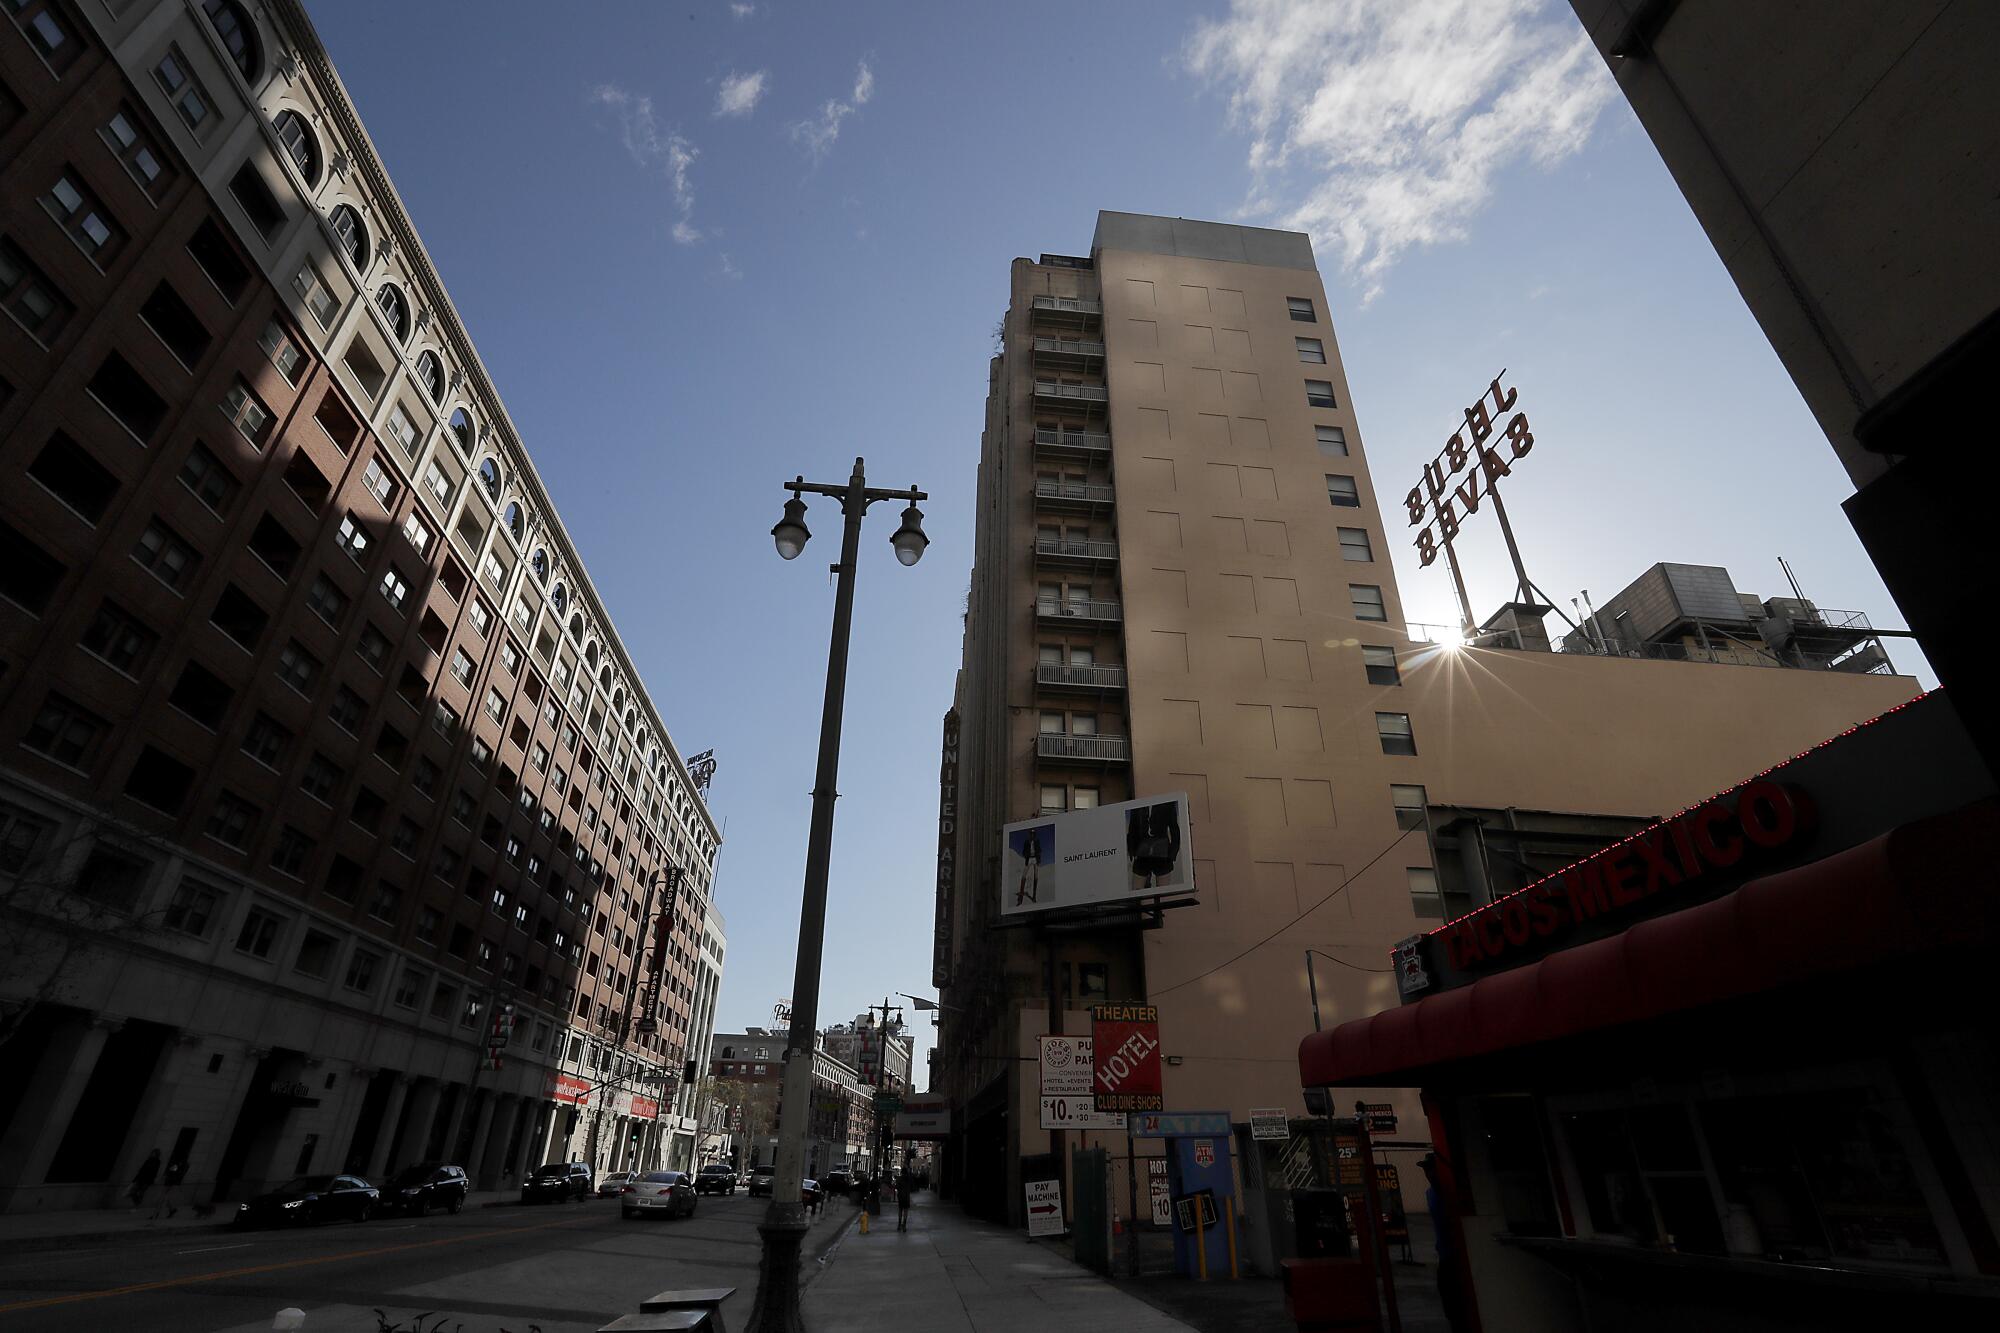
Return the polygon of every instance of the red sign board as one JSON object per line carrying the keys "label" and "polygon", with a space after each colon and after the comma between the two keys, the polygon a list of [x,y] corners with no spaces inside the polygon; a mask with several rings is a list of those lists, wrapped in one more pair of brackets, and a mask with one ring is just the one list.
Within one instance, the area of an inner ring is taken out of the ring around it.
{"label": "red sign board", "polygon": [[1093,1006],[1094,1104],[1097,1111],[1134,1112],[1163,1110],[1162,1064],[1158,1034],[1157,1008],[1151,1005],[1104,1004]]}
{"label": "red sign board", "polygon": [[657,1119],[659,1111],[659,1102],[653,1099],[635,1094],[631,1098],[631,1113],[634,1117],[644,1119]]}
{"label": "red sign board", "polygon": [[587,1101],[591,1086],[584,1080],[573,1075],[559,1074],[556,1079],[551,1094],[554,1100],[578,1104]]}

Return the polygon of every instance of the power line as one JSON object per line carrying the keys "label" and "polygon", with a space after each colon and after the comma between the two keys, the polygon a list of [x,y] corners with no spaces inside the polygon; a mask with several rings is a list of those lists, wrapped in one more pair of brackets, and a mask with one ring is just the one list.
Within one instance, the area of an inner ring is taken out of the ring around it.
{"label": "power line", "polygon": [[[1398,846],[1416,827],[1405,830],[1360,868],[1345,877],[1336,888],[1262,939],[1229,958],[1202,972],[1170,986],[1151,989],[1149,998],[1154,998],[1202,979],[1233,964],[1274,940],[1348,888],[1356,879]],[[1389,972],[1394,969],[1366,968],[1342,961],[1343,966],[1366,972]]]}

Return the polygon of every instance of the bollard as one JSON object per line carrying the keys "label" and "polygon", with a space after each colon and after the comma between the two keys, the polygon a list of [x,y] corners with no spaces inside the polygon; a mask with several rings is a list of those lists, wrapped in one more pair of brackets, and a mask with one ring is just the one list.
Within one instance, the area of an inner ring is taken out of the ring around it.
{"label": "bollard", "polygon": [[1234,1280],[1239,1278],[1233,1195],[1225,1198],[1224,1208],[1225,1214],[1224,1220],[1227,1228],[1227,1236],[1230,1278]]}
{"label": "bollard", "polygon": [[276,1313],[271,1327],[274,1333],[294,1333],[304,1326],[306,1316],[302,1309],[295,1307],[286,1307]]}
{"label": "bollard", "polygon": [[860,1213],[860,1220],[859,1231],[861,1235],[865,1235],[869,1234],[869,1215],[865,1209]]}

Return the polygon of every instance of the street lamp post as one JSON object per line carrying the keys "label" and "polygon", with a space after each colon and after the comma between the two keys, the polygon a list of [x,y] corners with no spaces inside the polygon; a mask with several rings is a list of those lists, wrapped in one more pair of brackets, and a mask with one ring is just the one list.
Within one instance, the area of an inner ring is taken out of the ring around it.
{"label": "street lamp post", "polygon": [[806,862],[792,1007],[783,1077],[777,1160],[770,1206],[759,1229],[763,1242],[757,1298],[748,1322],[753,1333],[803,1333],[799,1302],[800,1253],[809,1222],[802,1199],[826,910],[827,886],[850,634],[861,525],[870,503],[887,500],[908,501],[891,543],[901,564],[915,565],[927,544],[917,503],[929,497],[919,490],[879,490],[866,486],[863,460],[858,458],[845,485],[807,483],[801,475],[785,487],[793,493],[771,534],[782,559],[796,559],[809,539],[802,494],[826,495],[840,500],[844,521],[842,549],[836,566],[836,593]]}

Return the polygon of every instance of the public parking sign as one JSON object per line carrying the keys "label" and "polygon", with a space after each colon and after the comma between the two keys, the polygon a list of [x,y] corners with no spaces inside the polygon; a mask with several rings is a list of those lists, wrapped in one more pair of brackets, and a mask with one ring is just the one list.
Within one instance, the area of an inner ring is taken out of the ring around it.
{"label": "public parking sign", "polygon": [[1163,1107],[1162,1064],[1158,1033],[1157,1007],[1150,1005],[1126,1004],[1101,1004],[1093,1007],[1094,1102],[1097,1110],[1115,1112],[1160,1111]]}

